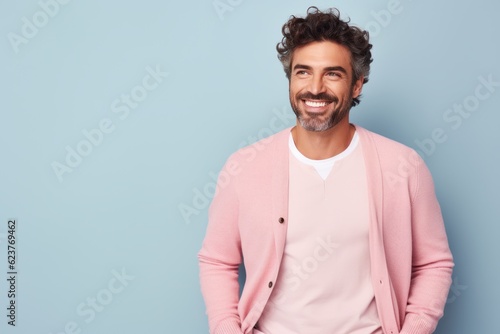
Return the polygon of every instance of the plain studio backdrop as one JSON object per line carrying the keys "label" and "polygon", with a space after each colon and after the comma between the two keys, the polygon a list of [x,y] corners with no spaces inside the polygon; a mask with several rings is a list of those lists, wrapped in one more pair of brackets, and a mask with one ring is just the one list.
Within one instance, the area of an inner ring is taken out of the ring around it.
{"label": "plain studio backdrop", "polygon": [[[351,110],[352,122],[413,147],[423,156],[433,175],[456,265],[445,314],[436,333],[494,333],[498,328],[500,272],[498,258],[500,251],[499,159],[500,45],[500,3],[491,0],[437,1],[386,0],[368,1],[277,1],[219,0],[126,2],[116,1],[29,0],[0,3],[1,66],[0,171],[0,333],[94,333],[205,333],[209,330],[199,286],[197,256],[206,228],[208,207],[213,195],[215,179],[226,158],[235,150],[295,123],[288,99],[288,83],[276,55],[275,46],[281,39],[281,27],[291,14],[303,16],[311,4],[323,9],[335,6],[355,24],[371,32],[374,59],[369,83],[365,85],[361,104]],[[9,220],[16,220],[14,296],[9,296],[8,254]],[[8,324],[13,302],[16,327]]]}

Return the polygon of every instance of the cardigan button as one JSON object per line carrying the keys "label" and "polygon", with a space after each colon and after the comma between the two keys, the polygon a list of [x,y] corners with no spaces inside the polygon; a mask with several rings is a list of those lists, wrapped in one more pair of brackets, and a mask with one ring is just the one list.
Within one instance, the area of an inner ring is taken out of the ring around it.
{"label": "cardigan button", "polygon": [[273,284],[273,283],[271,280],[268,284],[268,287],[271,288],[272,288]]}
{"label": "cardigan button", "polygon": [[284,223],[284,218],[282,217],[281,216],[278,220],[279,223],[282,224]]}

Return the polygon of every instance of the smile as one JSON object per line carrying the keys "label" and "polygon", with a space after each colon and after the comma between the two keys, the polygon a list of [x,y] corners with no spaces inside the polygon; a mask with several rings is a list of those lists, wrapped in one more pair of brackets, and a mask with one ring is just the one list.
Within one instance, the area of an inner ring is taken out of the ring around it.
{"label": "smile", "polygon": [[317,108],[319,107],[323,107],[331,103],[332,102],[324,101],[318,101],[304,100],[304,103],[308,106]]}

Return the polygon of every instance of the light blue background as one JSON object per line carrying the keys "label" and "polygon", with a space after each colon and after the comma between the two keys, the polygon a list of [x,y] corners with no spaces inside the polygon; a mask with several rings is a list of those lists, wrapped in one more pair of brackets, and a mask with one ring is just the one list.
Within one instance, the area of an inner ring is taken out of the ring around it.
{"label": "light blue background", "polygon": [[[500,219],[498,162],[500,150],[499,117],[500,91],[499,86],[455,129],[443,118],[449,109],[473,96],[482,76],[500,82],[499,3],[491,0],[433,1],[400,0],[397,13],[384,21],[378,16],[392,1],[276,1],[220,0],[232,9],[218,15],[212,0],[182,1],[72,1],[59,7],[58,12],[16,53],[9,40],[9,33],[22,34],[23,16],[33,23],[33,16],[42,9],[36,0],[0,3],[1,116],[0,121],[0,266],[2,273],[0,283],[0,333],[60,334],[68,323],[75,322],[82,333],[207,333],[208,327],[198,281],[197,254],[205,232],[208,204],[196,197],[196,191],[212,191],[213,173],[217,173],[230,153],[264,135],[283,110],[290,114],[287,93],[287,81],[276,57],[275,45],[281,38],[281,27],[291,14],[303,15],[310,4],[323,8],[335,5],[358,26],[371,29],[374,61],[370,81],[364,88],[362,103],[352,110],[352,121],[420,150],[415,142],[430,138],[433,130],[440,127],[447,138],[424,157],[433,174],[455,260],[454,286],[437,333],[497,333],[500,292],[499,243]],[[8,218],[18,219],[18,270],[17,325],[14,329],[6,324],[6,227]],[[97,128],[102,119],[110,119],[114,128],[71,173],[65,173],[60,183],[52,167],[53,162],[65,163],[67,145],[75,149],[84,138],[82,131]],[[112,102],[141,84],[148,68],[158,67],[169,75],[123,120],[111,109]],[[113,269],[133,277],[89,323],[76,309],[90,297],[110,297],[108,283],[114,278]],[[178,207],[192,206],[195,199],[199,210],[185,220]],[[292,125],[292,120],[285,118],[281,125]]]}

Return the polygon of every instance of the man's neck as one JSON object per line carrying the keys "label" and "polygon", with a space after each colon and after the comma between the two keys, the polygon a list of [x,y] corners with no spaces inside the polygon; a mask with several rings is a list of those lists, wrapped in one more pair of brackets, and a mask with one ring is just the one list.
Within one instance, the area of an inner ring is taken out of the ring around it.
{"label": "man's neck", "polygon": [[344,151],[348,147],[355,132],[354,126],[350,124],[348,118],[346,118],[336,125],[336,126],[325,131],[309,131],[305,129],[298,123],[292,130],[292,136],[296,147],[304,156],[310,159],[319,160],[330,158]]}

